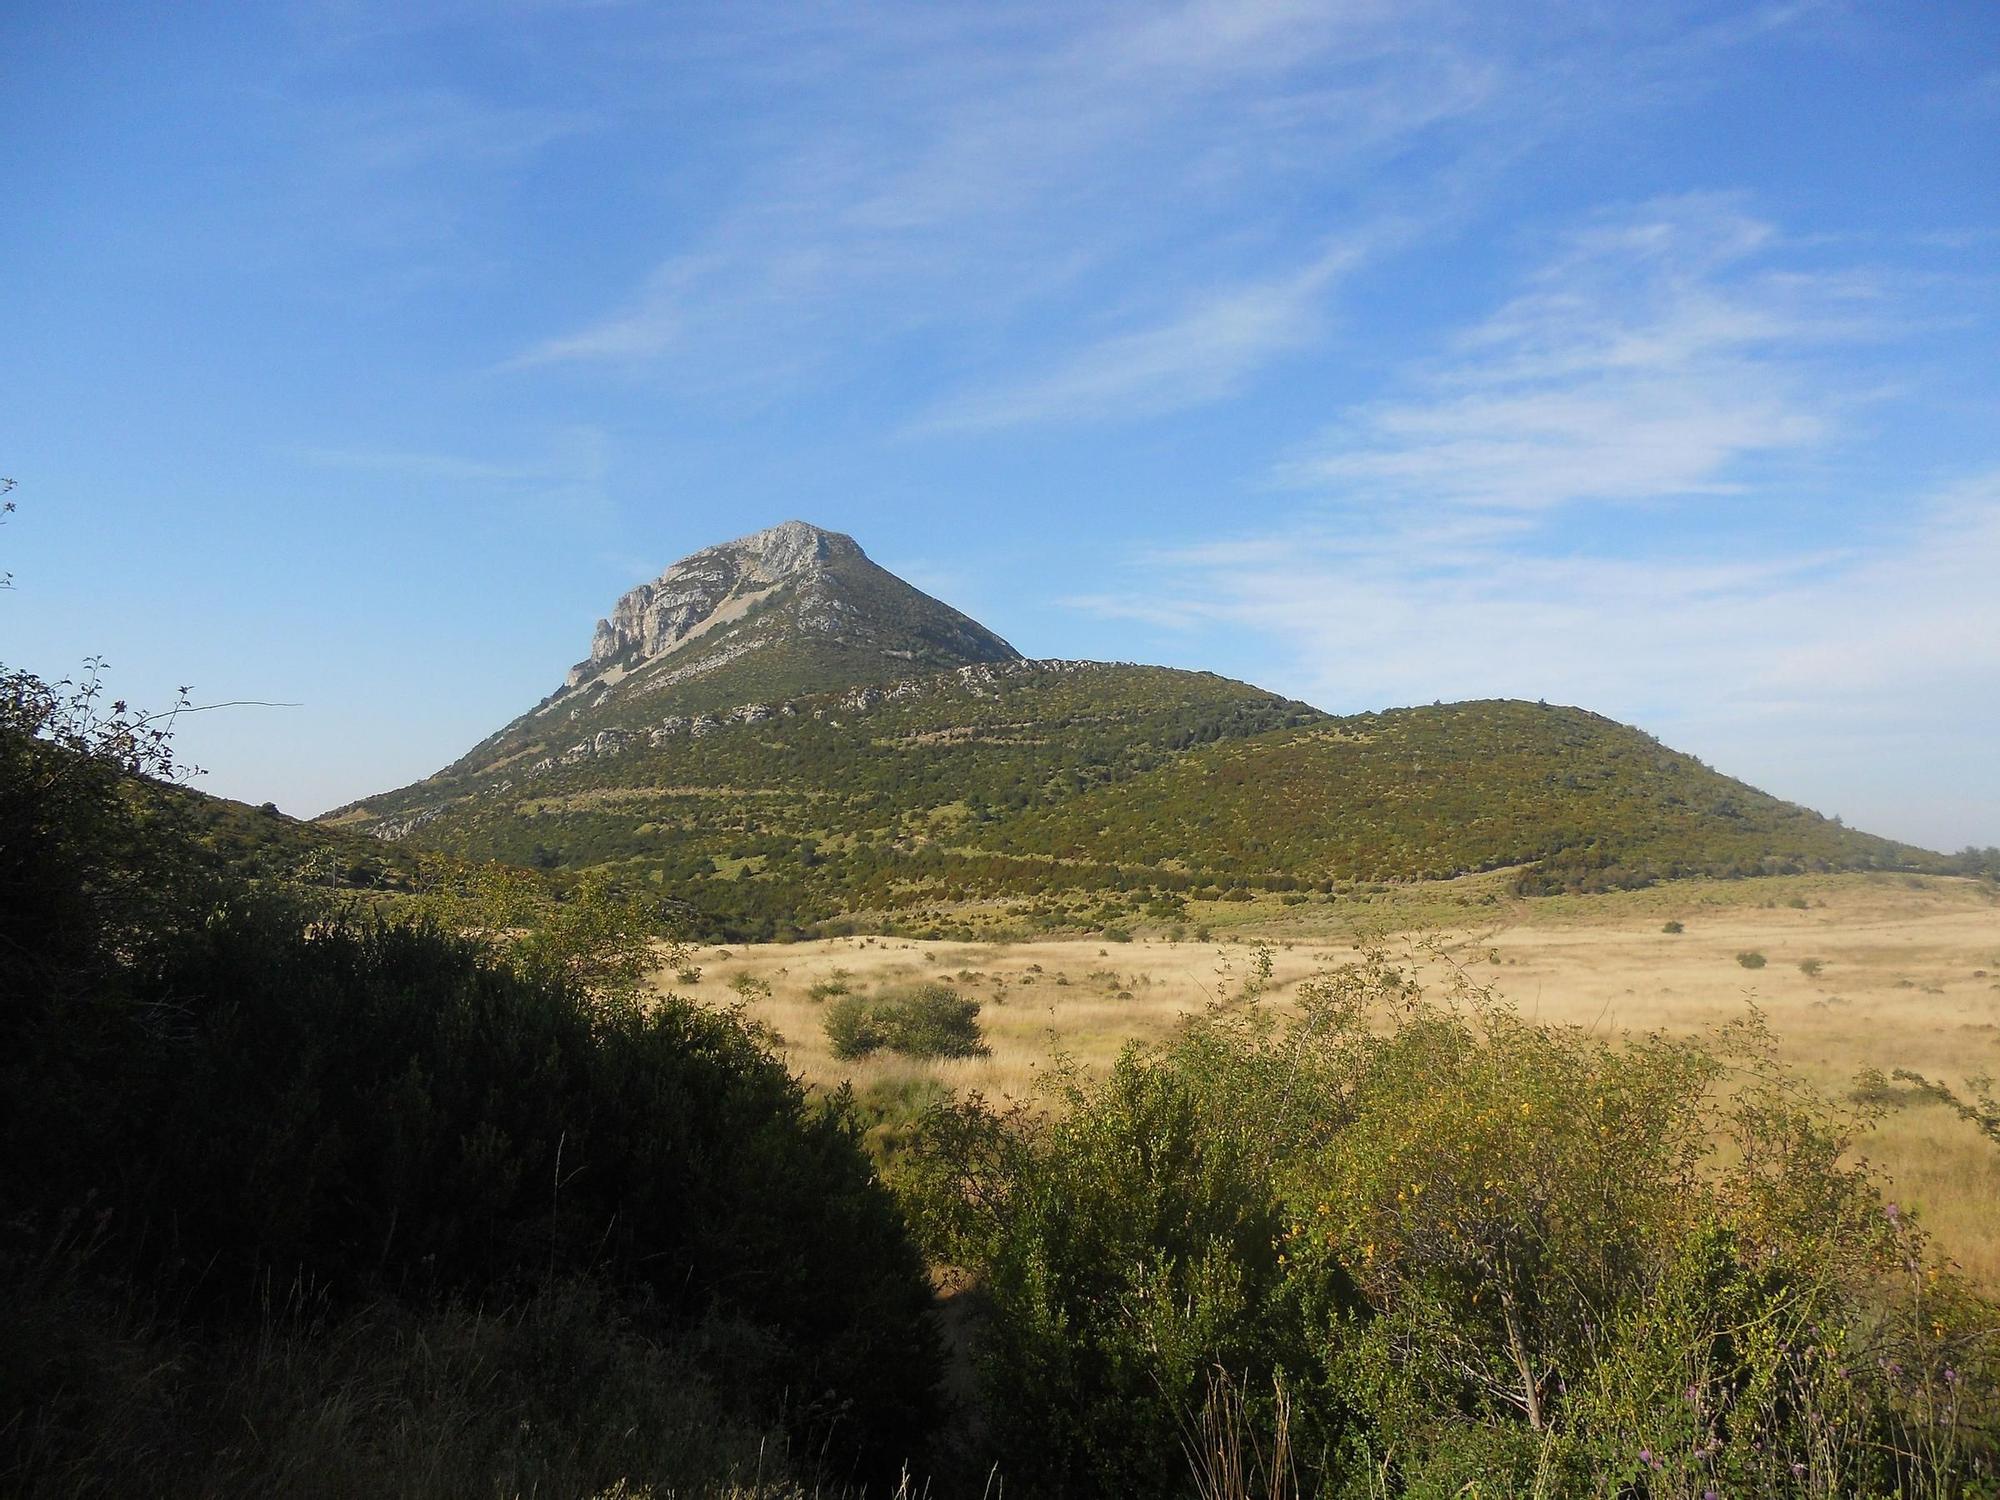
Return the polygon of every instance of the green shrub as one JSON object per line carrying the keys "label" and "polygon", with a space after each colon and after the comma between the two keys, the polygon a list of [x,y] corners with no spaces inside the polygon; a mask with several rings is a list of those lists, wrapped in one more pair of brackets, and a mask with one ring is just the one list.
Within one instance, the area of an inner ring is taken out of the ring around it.
{"label": "green shrub", "polygon": [[934,1369],[923,1266],[865,1155],[844,1100],[816,1107],[749,1027],[676,999],[643,1006],[595,1001],[564,981],[496,968],[482,944],[421,928],[297,918],[271,906],[239,905],[220,911],[137,982],[132,1025],[100,1039],[86,1068],[93,1088],[67,1112],[13,1121],[4,1141],[10,1186],[5,1209],[56,1218],[73,1207],[104,1216],[99,1261],[217,1315],[250,1310],[263,1286],[305,1284],[336,1306],[379,1295],[512,1298],[554,1274],[588,1275],[643,1298],[672,1324],[723,1314],[760,1329],[761,1350],[741,1373],[774,1407],[790,1390],[816,1393],[791,1407],[813,1442],[837,1425],[841,1439],[890,1464],[910,1455],[930,1418]]}
{"label": "green shrub", "polygon": [[[419,1308],[454,1300],[501,1310],[559,1278],[593,1282],[650,1337],[687,1337],[695,1327],[742,1328],[725,1363],[731,1398],[787,1417],[801,1443],[890,1468],[917,1453],[935,1407],[936,1354],[924,1266],[866,1156],[845,1100],[813,1104],[750,1027],[674,999],[643,1007],[630,998],[653,937],[641,905],[594,877],[558,889],[525,872],[494,870],[432,889],[432,910],[464,916],[476,936],[254,897],[213,876],[177,812],[188,796],[146,777],[172,771],[164,746],[121,710],[98,715],[92,695],[12,674],[0,679],[0,1255],[7,1274],[84,1257],[82,1273],[111,1298],[223,1336],[260,1325],[268,1298],[291,1287],[330,1318],[383,1298]],[[114,1379],[92,1393],[8,1358],[0,1372],[0,1475],[10,1474],[58,1400],[125,1401]]]}
{"label": "green shrub", "polygon": [[197,917],[215,888],[192,837],[187,798],[165,786],[181,776],[165,736],[152,721],[119,704],[105,705],[94,663],[81,682],[48,683],[30,674],[0,668],[0,998],[0,1059],[17,1044],[7,1028],[25,1024],[49,997],[115,988],[129,964],[152,948],[160,934]]}
{"label": "green shrub", "polygon": [[1766,966],[1767,962],[1766,956],[1760,952],[1753,950],[1745,950],[1737,953],[1736,960],[1743,968],[1753,970],[1760,969]]}
{"label": "green shrub", "polygon": [[[404,904],[403,912],[447,932],[474,935],[493,957],[517,972],[580,987],[600,997],[630,1002],[641,996],[646,978],[661,965],[655,942],[672,934],[675,927],[658,901],[625,889],[607,870],[590,870],[560,885],[528,870],[499,865],[451,866],[429,859],[424,871],[427,888],[422,896]],[[666,967],[681,969],[691,959],[688,948],[676,939],[665,954]]]}
{"label": "green shrub", "polygon": [[1532,1023],[1476,992],[1455,1010],[1427,1002],[1396,969],[1373,960],[1303,987],[1293,1020],[1237,1006],[1212,1010],[1161,1047],[1131,1047],[1105,1077],[1067,1073],[1054,1115],[998,1114],[971,1100],[934,1111],[904,1173],[935,1253],[979,1275],[991,1312],[979,1350],[987,1414],[1014,1485],[1037,1494],[1255,1494],[1258,1455],[1291,1454],[1288,1493],[1346,1495],[1799,1493],[1803,1474],[1824,1494],[1963,1494],[1995,1470],[1998,1313],[1965,1291],[1845,1153],[1841,1116],[1780,1070],[1754,1021],[1704,1041],[1617,1039]]}
{"label": "green shrub", "polygon": [[823,1026],[834,1056],[849,1060],[865,1056],[885,1046],[886,1040],[875,1016],[875,1006],[864,996],[847,994],[828,1007]]}
{"label": "green shrub", "polygon": [[[406,1500],[455,1500],[466,1495],[729,1494],[788,1500],[811,1487],[815,1465],[781,1429],[742,1412],[703,1366],[699,1344],[652,1339],[595,1283],[559,1281],[508,1307],[375,1301],[332,1315],[303,1298],[275,1308],[244,1329],[190,1329],[137,1315],[129,1305],[48,1275],[45,1267],[8,1266],[0,1285],[0,1320],[10,1333],[0,1352],[0,1410],[14,1410],[6,1384],[18,1374],[42,1399],[29,1416],[32,1432],[0,1431],[0,1488],[16,1500],[96,1495],[197,1495],[216,1500],[325,1500],[394,1495]],[[718,1323],[709,1338],[755,1338],[758,1330]]]}
{"label": "green shrub", "polygon": [[1662,932],[1671,935],[1678,935],[1684,933],[1685,929],[1684,924],[1676,919],[1671,919],[1663,924]]}
{"label": "green shrub", "polygon": [[897,1168],[911,1144],[919,1135],[922,1122],[932,1110],[949,1103],[953,1094],[943,1083],[928,1077],[899,1077],[877,1080],[856,1094],[853,1102],[854,1114],[863,1127],[863,1140],[879,1169],[890,1175]]}
{"label": "green shrub", "polygon": [[[579,1287],[589,1334],[525,1361],[537,1405],[509,1429],[525,1465],[491,1470],[507,1493],[537,1491],[559,1450],[638,1453],[637,1427],[664,1411],[599,1396],[577,1360],[680,1343],[754,1430],[781,1412],[796,1444],[853,1477],[887,1479],[920,1453],[936,1411],[939,1366],[924,1264],[866,1154],[849,1100],[810,1101],[753,1027],[675,999],[641,1005],[638,978],[654,961],[655,913],[598,874],[558,887],[524,870],[455,870],[432,885],[418,920],[392,925],[321,903],[305,909],[214,877],[190,831],[164,742],[120,706],[100,714],[94,686],[51,686],[0,673],[0,1288],[0,1489],[15,1494],[78,1432],[85,1461],[129,1414],[151,1467],[142,1486],[107,1481],[101,1492],[303,1492],[299,1483],[195,1479],[204,1445],[258,1444],[265,1416],[243,1392],[175,1392],[235,1342],[336,1359],[375,1308],[528,1316],[556,1287]],[[51,1481],[55,1493],[88,1491],[86,1462]],[[727,1476],[662,1466],[668,1484]],[[418,1491],[403,1475],[350,1491]],[[455,1474],[452,1493],[485,1487]]]}
{"label": "green shrub", "polygon": [[1816,957],[1809,957],[1799,961],[1797,967],[1802,974],[1809,978],[1816,978],[1824,971],[1824,962]]}
{"label": "green shrub", "polygon": [[829,1006],[823,1026],[836,1057],[852,1060],[883,1049],[917,1057],[965,1057],[986,1053],[977,1017],[982,1006],[944,985],[931,983],[875,996],[846,995]]}

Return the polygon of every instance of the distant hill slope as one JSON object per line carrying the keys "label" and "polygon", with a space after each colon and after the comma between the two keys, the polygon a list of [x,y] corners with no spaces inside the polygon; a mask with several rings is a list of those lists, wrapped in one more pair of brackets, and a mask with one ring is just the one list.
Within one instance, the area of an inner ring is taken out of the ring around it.
{"label": "distant hill slope", "polygon": [[1934,865],[1937,857],[1848,830],[1727,778],[1629,728],[1580,710],[1486,701],[1334,719],[1307,705],[1211,674],[1120,664],[1026,660],[994,634],[874,565],[850,539],[795,522],[696,554],[619,602],[562,688],[430,779],[329,813],[324,822],[396,844],[555,868],[618,862],[692,901],[721,933],[771,936],[849,913],[917,913],[971,898],[1077,902],[1104,890],[1169,910],[1184,896],[1434,877],[1518,864],[1521,890],[1592,889],[1687,874]]}
{"label": "distant hill slope", "polygon": [[1737,875],[1835,868],[1884,868],[1931,861],[1928,852],[1857,832],[1713,771],[1639,731],[1583,710],[1512,701],[1483,701],[1366,714],[1207,749],[1123,784],[1032,811],[992,831],[992,848],[1096,862],[1178,863],[1207,875],[1232,879],[1286,875],[1366,880],[1444,878],[1479,870],[1533,863],[1519,885],[1526,891],[1605,888],[1692,874]]}
{"label": "distant hill slope", "polygon": [[323,885],[331,889],[408,890],[417,886],[420,848],[369,837],[362,832],[289,817],[269,804],[259,807],[204,793],[192,787],[147,784],[147,792],[188,830],[193,844],[216,868],[255,882],[277,880]]}
{"label": "distant hill slope", "polygon": [[[689,715],[659,735],[603,730],[555,752],[543,746],[443,773],[328,816],[338,825],[466,856],[548,866],[633,861],[728,924],[751,932],[863,910],[895,910],[962,895],[1026,890],[1048,881],[1055,867],[1047,860],[965,856],[989,824],[1099,788],[1116,787],[1206,744],[1244,739],[1324,718],[1305,705],[1217,676],[1155,667],[1018,660],[743,707],[724,716]],[[1094,886],[1103,873],[1078,868],[1067,883]]]}

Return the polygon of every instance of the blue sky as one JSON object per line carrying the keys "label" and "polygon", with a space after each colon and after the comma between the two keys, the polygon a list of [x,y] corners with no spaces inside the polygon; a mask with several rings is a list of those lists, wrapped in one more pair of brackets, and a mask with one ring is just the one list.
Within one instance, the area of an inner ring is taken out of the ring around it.
{"label": "blue sky", "polygon": [[617,594],[699,546],[796,516],[854,534],[875,557],[1038,654],[1148,660],[1227,671],[1339,711],[1489,695],[1584,703],[1778,794],[1933,847],[2000,843],[2000,14],[1987,0],[1918,6],[1266,0],[1115,4],[603,3],[23,4],[1,12],[0,470],[21,484],[0,544],[0,659],[58,676],[96,652],[128,697],[297,700],[190,719],[180,738],[211,790],[309,812],[428,773],[553,687]]}

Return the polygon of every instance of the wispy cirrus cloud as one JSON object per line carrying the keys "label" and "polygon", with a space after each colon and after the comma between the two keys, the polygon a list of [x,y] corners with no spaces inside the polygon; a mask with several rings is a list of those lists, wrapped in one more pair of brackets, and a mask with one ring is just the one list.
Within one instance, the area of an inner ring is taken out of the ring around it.
{"label": "wispy cirrus cloud", "polygon": [[315,468],[366,476],[409,493],[457,497],[469,491],[518,503],[574,510],[599,510],[604,506],[603,485],[609,462],[609,438],[600,427],[576,423],[540,435],[540,456],[505,459],[434,450],[322,445],[291,449],[292,457]]}
{"label": "wispy cirrus cloud", "polygon": [[1735,491],[1745,462],[1810,448],[1825,439],[1843,404],[1858,398],[1815,378],[1810,358],[1818,349],[1881,335],[1883,292],[1865,272],[1792,270],[1771,259],[1778,232],[1725,196],[1696,195],[1660,201],[1587,227],[1532,277],[1526,289],[1407,382],[1407,392],[1350,413],[1282,472],[1287,481],[1373,502],[1543,510],[1581,501],[1650,501]]}
{"label": "wispy cirrus cloud", "polygon": [[[640,284],[600,316],[532,343],[507,362],[510,368],[605,367],[722,385],[777,369],[848,368],[861,350],[914,335],[961,347],[950,363],[976,373],[950,425],[980,426],[1016,392],[1022,415],[1074,391],[1111,414],[1211,399],[1194,375],[1167,370],[1177,334],[1216,350],[1226,369],[1205,390],[1228,395],[1240,370],[1303,339],[1332,275],[1315,266],[1259,275],[1281,238],[1277,203],[1386,159],[1436,130],[1471,120],[1495,95],[1502,68],[1453,33],[1371,0],[1195,0],[1191,3],[1020,11],[1017,16],[856,13],[792,43],[783,87],[806,108],[795,136],[756,142],[733,199],[656,262]],[[1064,336],[1140,285],[1152,289],[1152,321],[1070,342]],[[1389,212],[1370,206],[1348,230]],[[839,79],[838,96],[818,95],[825,78]]]}
{"label": "wispy cirrus cloud", "polygon": [[1336,248],[1302,269],[1280,277],[1204,292],[1160,323],[1110,334],[1063,357],[1056,367],[1017,384],[961,394],[944,402],[920,425],[931,430],[992,429],[1050,423],[1092,422],[1154,416],[1235,394],[1259,369],[1285,354],[1315,344],[1323,333],[1328,290],[1366,257],[1357,242]]}
{"label": "wispy cirrus cloud", "polygon": [[[1587,7],[1548,3],[1528,26],[1443,0],[1183,0],[1175,3],[955,11],[908,6],[814,15],[752,10],[762,47],[700,53],[733,90],[770,101],[757,139],[723,144],[738,165],[731,188],[604,311],[531,342],[500,363],[507,371],[594,370],[764,398],[891,361],[937,395],[890,430],[951,433],[1148,418],[1233,398],[1275,360],[1319,347],[1336,326],[1347,265],[1301,264],[1297,246],[1446,235],[1499,186],[1507,163],[1637,94],[1670,92],[1725,53],[1813,11],[1812,5],[1760,6],[1735,25],[1689,26],[1681,15],[1634,19],[1612,47]],[[1613,474],[1613,455],[1582,453],[1574,435],[1603,424],[1603,408],[1521,398],[1479,406],[1467,392],[1457,415],[1460,467],[1499,462],[1494,432],[1543,437],[1515,445],[1517,471],[1562,454],[1626,490],[1675,481],[1676,472]],[[1718,400],[1691,410],[1668,390],[1641,390],[1635,371],[1618,399],[1653,411],[1650,451],[1750,450],[1807,436],[1780,407]],[[1440,452],[1436,433],[1392,431],[1425,415],[1385,408],[1383,452],[1346,460],[1409,481],[1391,450],[1416,443]]]}
{"label": "wispy cirrus cloud", "polygon": [[296,450],[297,458],[317,467],[396,476],[401,478],[450,482],[525,481],[549,477],[550,470],[478,459],[448,453],[407,450],[365,449],[310,446]]}
{"label": "wispy cirrus cloud", "polygon": [[528,160],[556,142],[602,128],[603,118],[590,110],[495,103],[463,92],[435,88],[355,96],[322,106],[307,115],[307,130],[329,171],[347,178],[413,173],[432,168],[502,167]]}
{"label": "wispy cirrus cloud", "polygon": [[672,349],[691,319],[685,309],[709,267],[699,257],[670,261],[657,268],[629,304],[575,331],[544,340],[508,360],[504,368],[521,369],[570,363],[628,363],[653,359]]}

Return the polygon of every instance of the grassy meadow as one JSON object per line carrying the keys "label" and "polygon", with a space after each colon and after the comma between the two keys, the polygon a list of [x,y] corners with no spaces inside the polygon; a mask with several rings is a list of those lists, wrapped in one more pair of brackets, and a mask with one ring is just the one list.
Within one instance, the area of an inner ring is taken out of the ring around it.
{"label": "grassy meadow", "polygon": [[[1862,1148],[1954,1257],[1983,1285],[2000,1288],[2000,1153],[1948,1110],[1901,1086],[1857,1088],[1866,1070],[1910,1069],[1953,1084],[2000,1069],[2000,893],[1981,881],[1895,875],[1836,875],[1680,882],[1641,891],[1527,900],[1507,896],[1505,871],[1458,881],[1393,888],[1367,900],[1286,906],[1276,899],[1194,906],[1178,940],[1142,928],[1127,942],[1096,938],[962,943],[860,935],[797,944],[704,946],[693,955],[698,981],[659,973],[655,985],[715,1005],[738,1005],[772,1031],[789,1066],[816,1087],[851,1081],[864,1103],[916,1099],[937,1087],[1029,1102],[1046,1096],[1058,1054],[1093,1070],[1107,1067],[1127,1040],[1164,1037],[1183,1014],[1262,986],[1262,1004],[1279,1005],[1302,978],[1353,958],[1356,942],[1381,941],[1440,980],[1453,964],[1533,1018],[1613,1032],[1699,1033],[1756,1007],[1765,1014],[1787,1060],[1828,1093],[1882,1111]],[[987,1056],[917,1060],[883,1052],[846,1062],[833,1056],[822,1026],[830,988],[866,993],[917,982],[942,982],[981,1002]],[[1269,979],[1260,978],[1260,948],[1269,950]],[[1761,967],[1747,967],[1738,955],[1763,955]]]}

